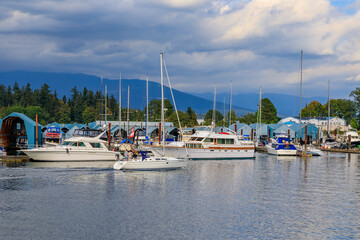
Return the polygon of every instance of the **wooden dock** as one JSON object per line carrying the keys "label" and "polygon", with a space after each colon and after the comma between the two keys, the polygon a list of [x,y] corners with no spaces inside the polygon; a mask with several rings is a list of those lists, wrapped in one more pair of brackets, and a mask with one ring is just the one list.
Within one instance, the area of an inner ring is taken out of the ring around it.
{"label": "wooden dock", "polygon": [[360,154],[360,149],[333,149],[335,148],[327,149],[321,148],[322,151],[327,152],[331,152],[346,153]]}
{"label": "wooden dock", "polygon": [[0,156],[1,165],[4,166],[11,167],[15,167],[27,165],[25,164],[30,161],[29,157],[25,155],[17,155],[19,156],[13,155],[9,155],[7,156]]}
{"label": "wooden dock", "polygon": [[256,146],[255,148],[255,152],[267,153],[267,150],[265,146]]}

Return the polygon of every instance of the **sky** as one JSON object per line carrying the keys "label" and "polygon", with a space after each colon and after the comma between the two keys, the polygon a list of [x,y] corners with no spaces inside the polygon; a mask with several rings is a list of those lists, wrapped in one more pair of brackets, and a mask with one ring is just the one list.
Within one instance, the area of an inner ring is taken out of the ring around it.
{"label": "sky", "polygon": [[302,82],[303,96],[327,96],[329,81],[331,98],[348,98],[351,91],[360,85],[360,0],[237,0],[231,1],[211,0],[72,0],[2,0],[0,7],[0,71],[26,70],[33,71],[73,73],[82,73],[116,79],[121,71],[122,78],[133,78],[144,79],[148,75],[150,81],[159,81],[159,53],[163,51],[172,86],[179,90],[191,93],[213,92],[215,82],[218,92],[229,92],[231,81],[234,94],[241,93],[258,92],[261,86],[263,93],[282,93],[299,95],[300,83],[300,53],[303,49]]}

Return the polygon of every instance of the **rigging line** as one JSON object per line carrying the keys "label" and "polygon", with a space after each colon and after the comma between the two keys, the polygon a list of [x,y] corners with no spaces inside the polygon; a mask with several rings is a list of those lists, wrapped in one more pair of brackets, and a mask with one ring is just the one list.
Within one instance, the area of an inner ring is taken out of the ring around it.
{"label": "rigging line", "polygon": [[167,69],[164,57],[163,60],[164,67],[168,82],[171,94],[174,105],[175,110],[177,117],[178,122],[180,129],[180,133],[182,137],[181,137],[182,139],[182,143],[183,141],[185,149],[186,151],[188,157],[189,155],[188,150],[185,143],[183,136],[183,131],[179,117],[177,108],[174,97],[171,84],[170,81]]}

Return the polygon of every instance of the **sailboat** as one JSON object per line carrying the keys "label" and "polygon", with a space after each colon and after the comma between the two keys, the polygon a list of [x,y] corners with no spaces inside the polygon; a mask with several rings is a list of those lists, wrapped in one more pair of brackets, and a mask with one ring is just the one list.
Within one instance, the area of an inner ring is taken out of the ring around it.
{"label": "sailboat", "polygon": [[[140,151],[140,155],[135,159],[124,160],[119,160],[115,162],[113,168],[117,170],[170,170],[182,168],[186,166],[188,161],[186,158],[170,157],[165,155],[165,134],[164,127],[165,123],[164,116],[164,91],[163,84],[164,86],[163,79],[163,53],[160,53],[161,78],[161,121],[162,147],[163,151],[161,156],[149,156],[149,152],[145,151]],[[118,156],[120,158],[120,152]]]}
{"label": "sailboat", "polygon": [[[300,156],[308,157],[311,156],[322,156],[323,154],[321,150],[315,148],[314,146],[310,145],[308,147],[307,142],[307,127],[306,125],[304,126],[305,130],[305,144],[301,146],[298,146],[297,148]],[[300,127],[299,134],[300,132],[300,137],[301,139],[302,125],[301,119],[302,115],[301,113],[302,103],[302,69],[303,55],[303,51],[301,51],[301,67],[300,72],[301,70],[300,79],[300,119],[299,124],[300,122]]]}

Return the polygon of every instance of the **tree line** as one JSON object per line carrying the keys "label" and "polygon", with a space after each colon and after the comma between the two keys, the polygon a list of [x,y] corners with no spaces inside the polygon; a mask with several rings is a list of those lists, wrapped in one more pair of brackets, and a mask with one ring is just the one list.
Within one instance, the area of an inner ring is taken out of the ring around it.
{"label": "tree line", "polygon": [[[0,118],[3,118],[13,112],[20,112],[35,120],[35,115],[38,113],[40,124],[45,125],[52,122],[65,123],[88,123],[105,118],[105,111],[104,107],[105,97],[100,91],[93,92],[85,87],[80,92],[75,86],[71,91],[71,96],[59,98],[56,91],[52,92],[46,83],[42,85],[40,89],[36,89],[32,90],[30,84],[20,87],[16,81],[13,86],[0,85]],[[360,87],[358,87],[348,95],[354,100],[346,99],[330,99],[330,116],[342,118],[355,129],[359,129],[360,115]],[[217,126],[227,126],[232,124],[237,121],[241,123],[251,124],[258,122],[259,110],[254,113],[248,113],[240,117],[236,115],[235,111],[231,111],[231,118],[229,112],[224,115],[215,109],[215,122]],[[269,98],[265,98],[261,100],[261,122],[266,124],[277,123],[280,119],[277,115],[277,110]],[[328,113],[328,103],[322,104],[316,101],[312,101],[301,110],[302,117],[327,117]],[[145,121],[146,115],[146,107],[143,109],[130,109],[128,114],[127,108],[122,108],[121,113],[121,117],[122,121],[126,121],[129,114],[129,121]],[[107,103],[106,116],[108,121],[117,121],[119,118],[119,109],[118,102],[113,95],[107,97]],[[179,118],[182,126],[192,127],[198,125],[196,112],[189,107],[185,112],[178,111]],[[161,121],[161,101],[154,99],[149,102],[148,121]],[[166,121],[172,122],[178,127],[178,120],[173,106],[169,100],[165,98],[164,102],[165,108],[165,117]],[[204,117],[204,125],[211,125],[213,121],[213,110],[209,110]]]}

